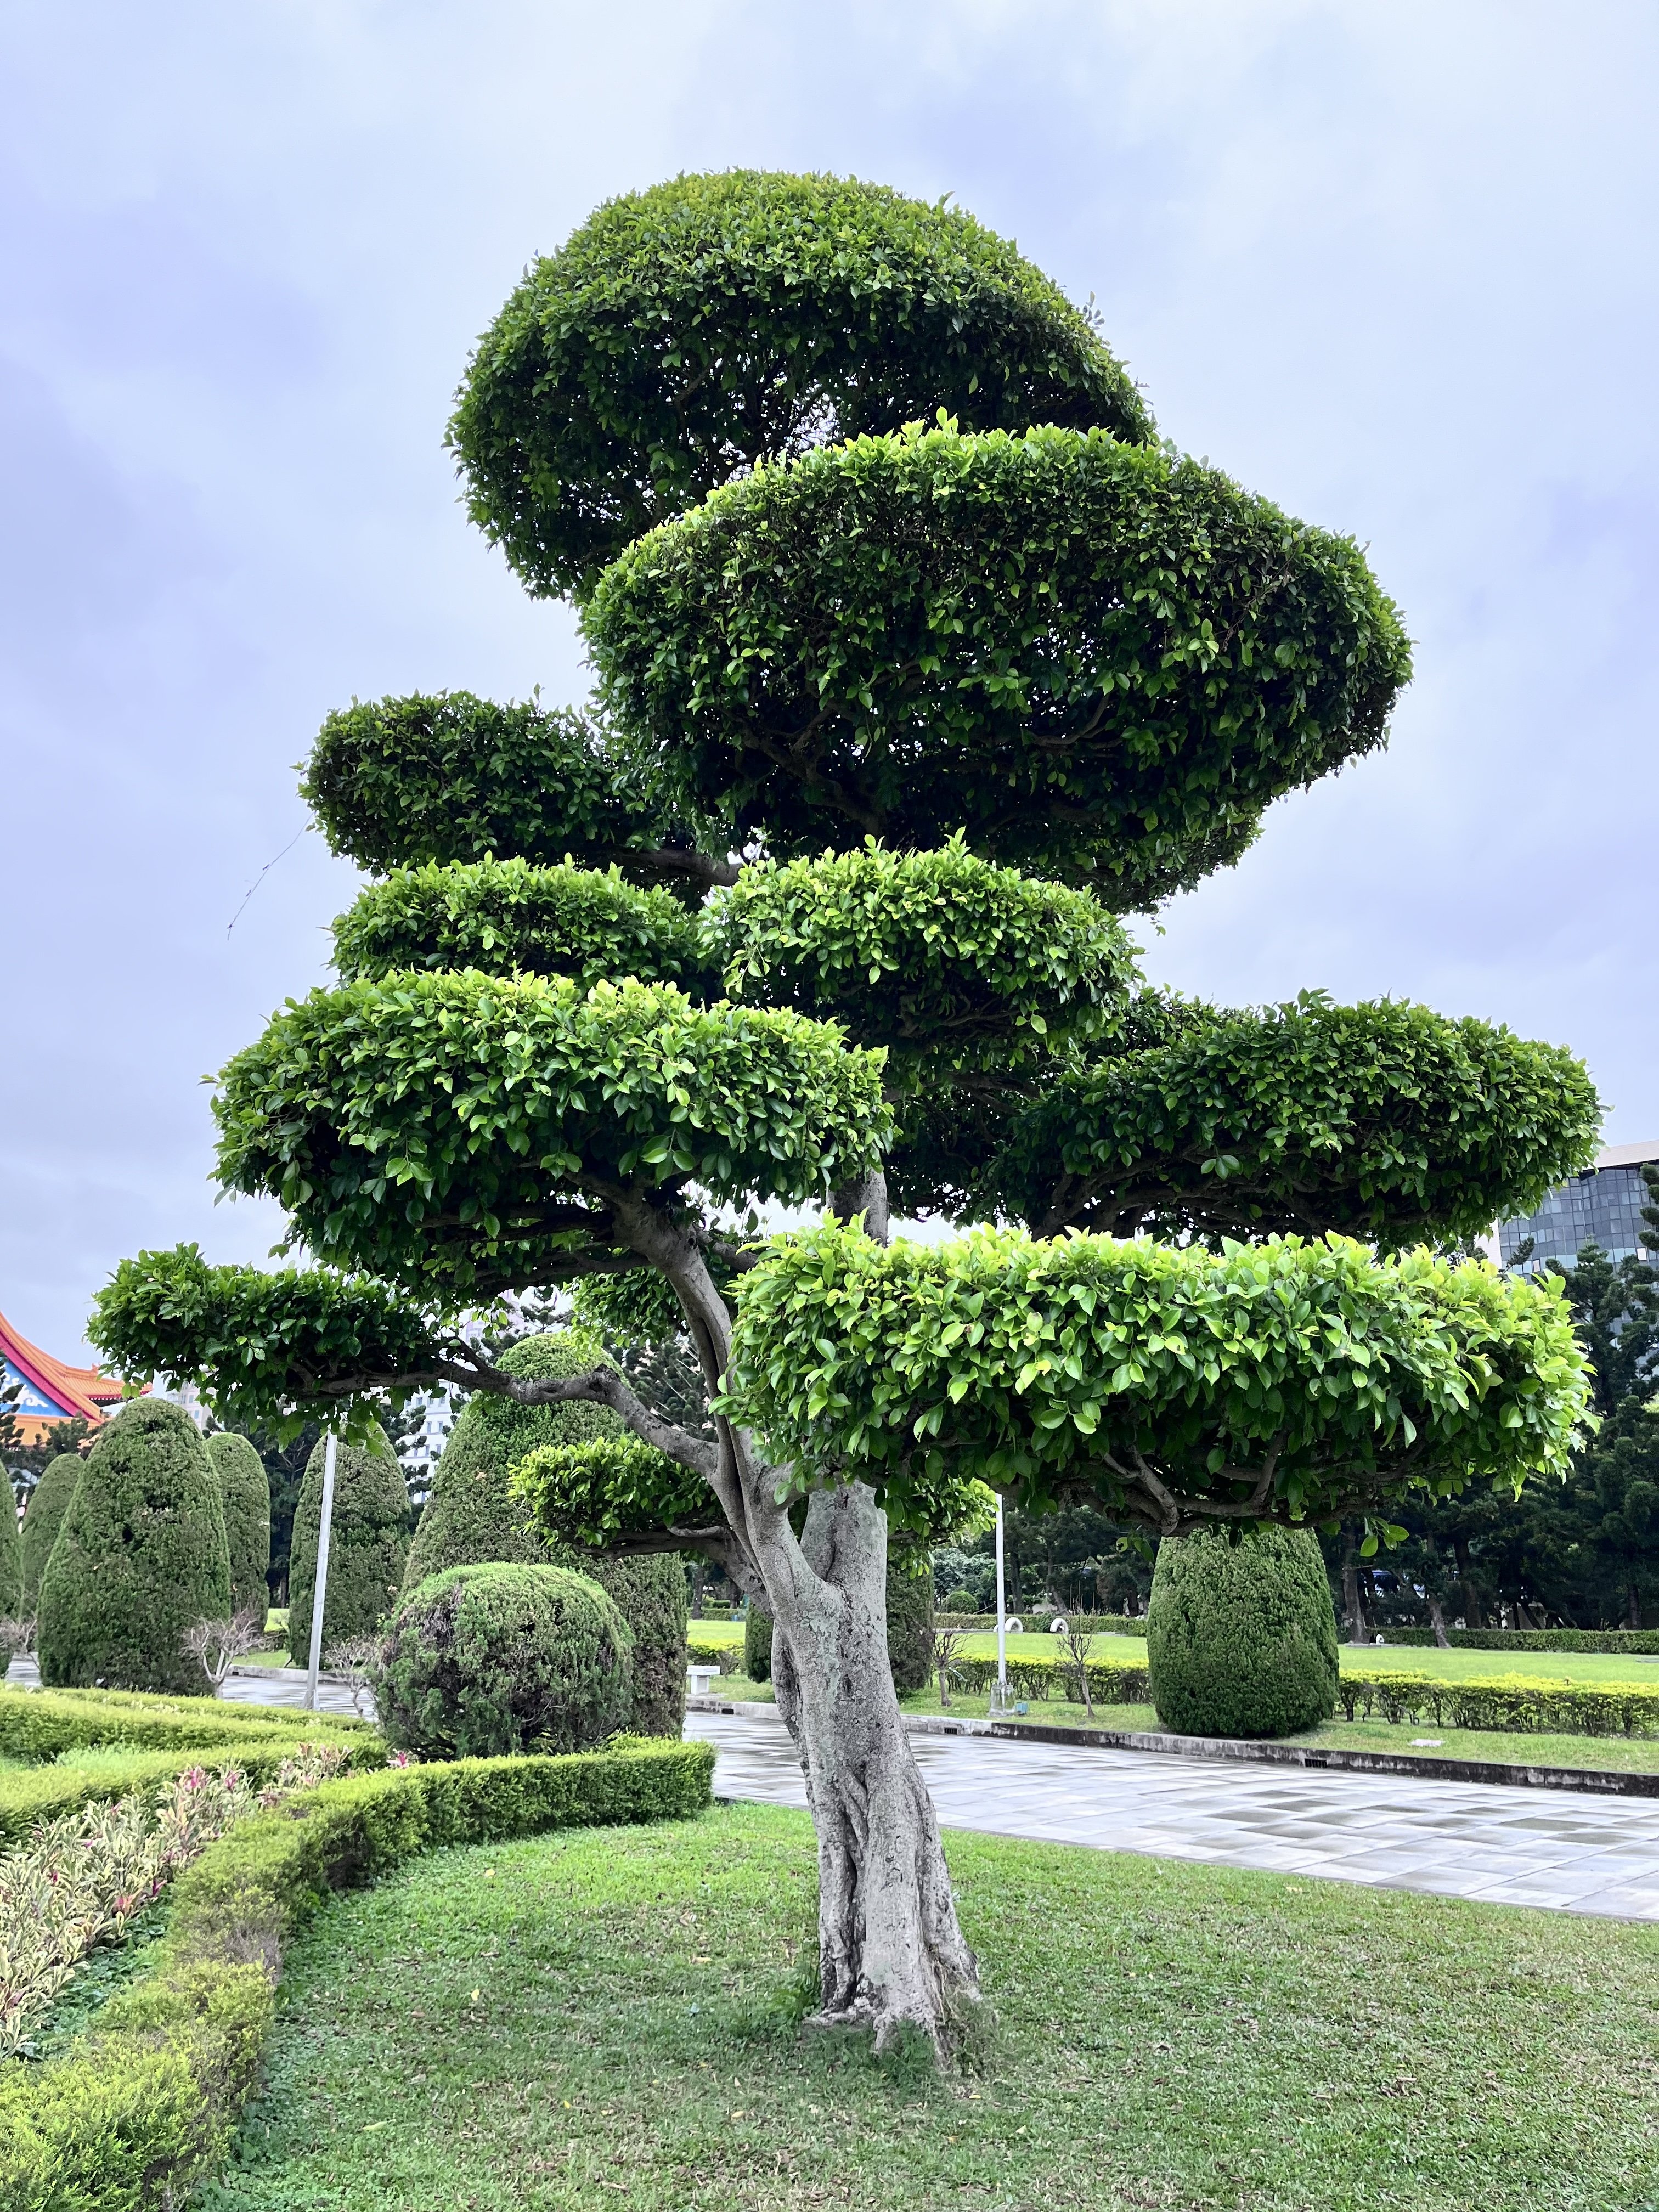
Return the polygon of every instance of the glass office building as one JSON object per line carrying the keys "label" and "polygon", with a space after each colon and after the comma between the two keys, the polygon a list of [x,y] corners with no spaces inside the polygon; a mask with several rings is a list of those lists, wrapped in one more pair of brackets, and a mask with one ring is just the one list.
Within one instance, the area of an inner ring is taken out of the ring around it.
{"label": "glass office building", "polygon": [[1511,1268],[1519,1248],[1530,1237],[1534,1247],[1520,1270],[1528,1273],[1553,1260],[1572,1265],[1582,1245],[1593,1240],[1615,1261],[1634,1255],[1659,1262],[1659,1255],[1645,1251],[1639,1241],[1643,1231],[1642,1208],[1655,1203],[1640,1171],[1643,1164],[1659,1164],[1659,1142],[1613,1148],[1599,1155],[1595,1165],[1552,1191],[1534,1213],[1501,1223],[1498,1233],[1500,1264]]}

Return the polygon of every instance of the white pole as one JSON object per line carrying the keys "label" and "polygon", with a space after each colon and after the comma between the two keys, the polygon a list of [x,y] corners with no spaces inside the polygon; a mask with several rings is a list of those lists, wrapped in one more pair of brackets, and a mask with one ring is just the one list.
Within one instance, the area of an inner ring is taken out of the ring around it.
{"label": "white pole", "polygon": [[326,1438],[309,1650],[309,1666],[303,1709],[315,1711],[325,1613],[337,1443],[337,1432],[331,1429]]}
{"label": "white pole", "polygon": [[998,1701],[999,1710],[1006,1710],[1006,1604],[1003,1500],[1000,1493],[996,1500],[995,1547],[997,1612]]}

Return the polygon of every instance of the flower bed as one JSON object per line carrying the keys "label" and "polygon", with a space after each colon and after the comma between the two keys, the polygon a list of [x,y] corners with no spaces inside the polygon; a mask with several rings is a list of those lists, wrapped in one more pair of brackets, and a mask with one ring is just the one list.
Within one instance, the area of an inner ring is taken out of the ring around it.
{"label": "flower bed", "polygon": [[239,1822],[174,1881],[171,1923],[149,1968],[111,1997],[88,2034],[61,2058],[0,2080],[0,2204],[14,2212],[143,2212],[182,2200],[194,2178],[222,2154],[257,2071],[285,1941],[331,1890],[375,1879],[425,1849],[529,1834],[550,1828],[687,1817],[709,1804],[713,1747],[658,1741],[625,1744],[603,1753],[472,1761],[377,1772],[329,1783]]}

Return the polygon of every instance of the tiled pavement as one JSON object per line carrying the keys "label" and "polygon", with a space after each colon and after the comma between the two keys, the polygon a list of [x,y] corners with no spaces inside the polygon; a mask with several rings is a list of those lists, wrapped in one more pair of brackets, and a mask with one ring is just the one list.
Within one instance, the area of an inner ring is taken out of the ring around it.
{"label": "tiled pavement", "polygon": [[[1117,1749],[1085,1750],[975,1737],[917,1735],[912,1743],[943,1825],[1013,1836],[1598,1915],[1659,1920],[1659,1802],[1402,1777],[1231,1764]],[[685,1733],[718,1746],[717,1795],[799,1806],[805,1804],[801,1773],[787,1733],[776,1719],[689,1713]]]}

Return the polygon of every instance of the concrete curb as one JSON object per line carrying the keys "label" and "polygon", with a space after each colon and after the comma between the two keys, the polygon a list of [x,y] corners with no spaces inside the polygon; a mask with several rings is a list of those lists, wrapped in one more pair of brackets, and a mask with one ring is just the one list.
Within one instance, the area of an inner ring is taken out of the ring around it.
{"label": "concrete curb", "polygon": [[[1328,1747],[1301,1746],[1249,1740],[1182,1736],[1158,1732],[1075,1728],[930,1715],[906,1717],[907,1729],[917,1734],[983,1736],[1087,1749],[1110,1748],[1237,1763],[1256,1763],[1352,1772],[1391,1773],[1424,1778],[1659,1799],[1659,1774],[1515,1765]],[[776,1717],[775,1704],[688,1696],[686,1709],[746,1717]]]}

